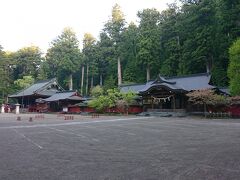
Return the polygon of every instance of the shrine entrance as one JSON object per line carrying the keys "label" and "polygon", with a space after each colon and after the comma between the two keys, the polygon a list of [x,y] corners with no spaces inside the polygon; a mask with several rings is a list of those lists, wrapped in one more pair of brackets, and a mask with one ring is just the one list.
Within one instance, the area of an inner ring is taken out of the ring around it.
{"label": "shrine entrance", "polygon": [[187,100],[185,94],[182,92],[178,92],[165,87],[154,87],[142,95],[143,101],[143,105],[144,111],[149,111],[147,110],[151,109],[155,111],[162,111],[160,110],[167,111],[171,111],[179,109],[185,109]]}

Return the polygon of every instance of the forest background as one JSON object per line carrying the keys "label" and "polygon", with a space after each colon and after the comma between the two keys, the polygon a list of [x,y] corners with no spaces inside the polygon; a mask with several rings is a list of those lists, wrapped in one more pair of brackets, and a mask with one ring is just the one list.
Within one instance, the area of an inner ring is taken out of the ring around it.
{"label": "forest background", "polygon": [[[48,79],[56,77],[63,88],[70,89],[79,90],[82,95],[88,96],[91,88],[97,85],[103,86],[106,89],[114,88],[121,84],[138,83],[144,83],[152,78],[156,78],[159,73],[164,76],[178,76],[199,73],[211,72],[212,76],[211,83],[217,86],[225,87],[229,85],[229,79],[227,75],[227,71],[229,63],[229,49],[234,42],[240,37],[240,0],[181,0],[180,2],[169,4],[167,9],[161,12],[154,9],[145,9],[137,13],[139,24],[129,23],[128,25],[125,20],[120,6],[116,4],[112,7],[111,17],[107,21],[99,34],[99,39],[95,38],[90,33],[86,33],[82,43],[77,39],[76,34],[73,29],[68,27],[63,30],[62,34],[58,35],[52,42],[46,54],[42,53],[39,47],[34,46],[28,47],[24,47],[15,52],[4,51],[4,47],[0,46],[0,102],[6,100],[7,96],[19,90],[36,81]],[[119,77],[118,68],[121,68],[121,74]],[[81,50],[79,44],[83,44]]]}

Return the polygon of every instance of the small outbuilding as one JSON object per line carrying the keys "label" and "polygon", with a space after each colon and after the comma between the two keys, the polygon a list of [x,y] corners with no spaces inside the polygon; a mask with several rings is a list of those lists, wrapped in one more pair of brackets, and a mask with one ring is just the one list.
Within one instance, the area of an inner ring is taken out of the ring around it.
{"label": "small outbuilding", "polygon": [[69,112],[68,106],[69,107],[70,107],[78,103],[80,103],[84,101],[85,100],[78,92],[74,91],[63,91],[61,92],[57,92],[49,98],[43,99],[44,102],[48,104],[48,107],[49,111],[56,112],[65,112],[65,113]]}

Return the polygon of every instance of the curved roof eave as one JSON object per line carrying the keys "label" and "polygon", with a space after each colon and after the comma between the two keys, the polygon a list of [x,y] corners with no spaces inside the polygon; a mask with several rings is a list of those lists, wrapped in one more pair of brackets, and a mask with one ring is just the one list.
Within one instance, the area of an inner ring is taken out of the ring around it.
{"label": "curved roof eave", "polygon": [[162,85],[164,84],[156,84],[149,87],[149,88],[143,91],[139,91],[140,94],[145,94],[150,91],[156,88],[156,87],[161,88],[163,88],[170,91],[184,93],[188,92],[189,91],[179,88],[174,87],[176,88],[172,87],[169,86],[171,85],[166,84]]}

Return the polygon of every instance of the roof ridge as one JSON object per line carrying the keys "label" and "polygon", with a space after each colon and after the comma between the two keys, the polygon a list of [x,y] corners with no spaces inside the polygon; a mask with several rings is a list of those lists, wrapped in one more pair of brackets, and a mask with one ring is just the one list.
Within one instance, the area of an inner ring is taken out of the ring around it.
{"label": "roof ridge", "polygon": [[66,90],[64,91],[59,91],[55,93],[57,94],[64,93],[77,92],[77,90]]}
{"label": "roof ridge", "polygon": [[[181,78],[194,77],[198,76],[209,75],[210,77],[211,73],[204,72],[206,73],[198,73],[190,74],[180,75],[170,76],[166,76],[159,74],[157,77],[160,75],[162,77],[168,80],[170,79],[177,78]],[[158,78],[154,78],[156,79],[151,79],[146,82],[147,83],[153,81],[154,81]]]}
{"label": "roof ridge", "polygon": [[169,79],[184,78],[192,77],[203,76],[211,76],[211,74],[209,73],[197,73],[193,74],[189,74],[177,76],[165,77],[165,79]]}
{"label": "roof ridge", "polygon": [[146,83],[134,83],[132,84],[123,84],[118,86],[121,87],[126,87],[131,86],[142,85],[146,85]]}
{"label": "roof ridge", "polygon": [[[47,83],[35,91],[34,92],[34,93],[39,92],[41,91],[51,83],[57,80],[55,79],[57,78],[54,78],[46,80],[43,82],[41,83]],[[40,83],[36,83],[34,84],[38,84]]]}
{"label": "roof ridge", "polygon": [[[29,86],[18,91],[15,94],[9,95],[9,97],[14,96],[24,96],[25,92],[29,90],[27,89],[30,89],[35,86],[39,87],[37,88],[32,89],[31,93],[34,94],[40,92],[45,88],[55,81],[57,82],[56,78],[51,78],[53,79],[43,80],[37,81],[33,83]],[[61,86],[57,83],[60,88]],[[18,95],[21,94],[23,95]]]}

